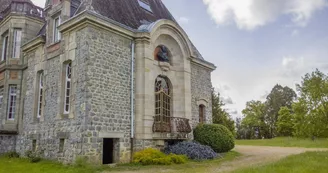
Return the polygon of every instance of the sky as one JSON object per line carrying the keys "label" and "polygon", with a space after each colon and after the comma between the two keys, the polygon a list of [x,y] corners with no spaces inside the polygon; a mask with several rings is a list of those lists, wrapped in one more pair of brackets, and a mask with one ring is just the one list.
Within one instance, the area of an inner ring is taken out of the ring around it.
{"label": "sky", "polygon": [[[214,64],[218,67],[212,74],[212,84],[221,94],[222,98],[226,104],[225,109],[234,117],[242,117],[241,111],[244,109],[247,101],[256,100],[264,101],[266,97],[276,83],[285,86],[295,89],[295,84],[300,83],[304,75],[313,71],[317,68],[324,73],[328,74],[328,0],[162,0],[178,22],[186,32],[192,41],[206,60]],[[37,5],[44,7],[44,0],[31,0]]]}

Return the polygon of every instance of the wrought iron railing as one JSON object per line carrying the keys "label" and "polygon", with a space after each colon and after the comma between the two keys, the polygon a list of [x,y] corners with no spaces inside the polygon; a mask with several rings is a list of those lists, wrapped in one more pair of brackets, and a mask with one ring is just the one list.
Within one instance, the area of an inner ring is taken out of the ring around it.
{"label": "wrought iron railing", "polygon": [[45,14],[43,9],[32,4],[33,3],[27,2],[17,1],[13,0],[9,6],[4,10],[0,13],[1,18],[4,18],[11,13],[13,13],[25,15],[38,18],[43,19],[45,18]]}
{"label": "wrought iron railing", "polygon": [[192,131],[189,123],[189,119],[185,118],[174,117],[166,116],[161,116],[159,115],[154,117],[153,130],[153,132],[168,133],[189,133]]}

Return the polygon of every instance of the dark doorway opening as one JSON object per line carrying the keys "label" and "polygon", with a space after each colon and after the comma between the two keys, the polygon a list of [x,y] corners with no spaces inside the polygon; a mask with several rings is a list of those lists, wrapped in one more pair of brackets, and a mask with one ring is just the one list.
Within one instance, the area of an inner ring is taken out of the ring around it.
{"label": "dark doorway opening", "polygon": [[104,138],[103,141],[103,164],[110,164],[114,163],[114,139],[106,138]]}

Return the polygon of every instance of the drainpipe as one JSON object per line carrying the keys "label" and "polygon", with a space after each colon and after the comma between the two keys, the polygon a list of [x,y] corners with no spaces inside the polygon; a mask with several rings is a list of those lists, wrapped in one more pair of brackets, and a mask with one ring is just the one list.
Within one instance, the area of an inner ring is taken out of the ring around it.
{"label": "drainpipe", "polygon": [[135,47],[135,43],[133,39],[131,42],[131,89],[130,93],[131,109],[131,122],[130,120],[131,128],[131,136],[130,134],[131,140],[130,138],[131,146],[131,163],[133,159],[134,147],[134,61]]}

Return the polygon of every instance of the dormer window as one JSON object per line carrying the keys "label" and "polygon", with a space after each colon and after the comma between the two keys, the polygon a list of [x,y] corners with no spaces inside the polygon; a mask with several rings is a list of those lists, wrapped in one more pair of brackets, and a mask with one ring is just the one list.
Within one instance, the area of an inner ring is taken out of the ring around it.
{"label": "dormer window", "polygon": [[60,17],[58,17],[54,19],[54,22],[53,27],[54,25],[53,30],[53,35],[54,43],[58,42],[61,38],[60,33],[58,28],[60,24]]}
{"label": "dormer window", "polygon": [[149,12],[153,13],[152,12],[151,8],[149,4],[149,3],[144,0],[138,0],[138,2],[140,6],[141,7]]}

